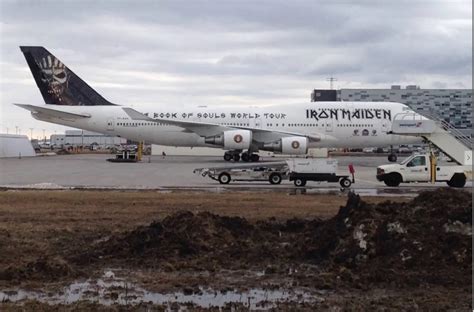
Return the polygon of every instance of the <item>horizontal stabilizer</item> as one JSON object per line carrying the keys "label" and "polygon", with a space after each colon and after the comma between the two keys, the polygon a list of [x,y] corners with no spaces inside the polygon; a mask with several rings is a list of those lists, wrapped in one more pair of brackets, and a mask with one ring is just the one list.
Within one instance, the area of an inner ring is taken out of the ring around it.
{"label": "horizontal stabilizer", "polygon": [[14,105],[15,105],[30,111],[33,113],[37,113],[42,114],[53,117],[61,118],[66,119],[74,119],[89,118],[92,117],[88,114],[82,113],[84,114],[72,113],[63,111],[55,109],[38,106],[27,104],[18,104],[14,103]]}

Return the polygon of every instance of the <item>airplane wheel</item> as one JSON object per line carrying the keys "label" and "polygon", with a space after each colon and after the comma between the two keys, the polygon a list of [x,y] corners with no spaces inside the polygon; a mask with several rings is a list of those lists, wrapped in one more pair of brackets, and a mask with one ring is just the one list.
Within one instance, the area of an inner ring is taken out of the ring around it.
{"label": "airplane wheel", "polygon": [[233,160],[236,162],[238,162],[240,159],[240,155],[238,154],[234,154],[233,156]]}
{"label": "airplane wheel", "polygon": [[388,161],[392,162],[396,162],[397,160],[397,156],[395,154],[392,154],[388,155]]}
{"label": "airplane wheel", "polygon": [[340,183],[341,187],[345,188],[349,188],[350,187],[352,183],[349,179],[345,178],[341,179]]}
{"label": "airplane wheel", "polygon": [[242,153],[241,156],[242,161],[247,162],[251,161],[250,160],[250,155],[247,153]]}
{"label": "airplane wheel", "polygon": [[298,178],[294,180],[294,185],[298,187],[302,187],[306,185],[306,180]]}
{"label": "airplane wheel", "polygon": [[269,182],[272,184],[280,184],[282,180],[282,178],[280,174],[278,173],[272,173],[269,177]]}
{"label": "airplane wheel", "polygon": [[233,159],[232,154],[228,153],[225,153],[224,155],[224,159],[225,161],[229,161]]}
{"label": "airplane wheel", "polygon": [[260,157],[258,154],[251,154],[250,156],[250,160],[253,162],[258,162]]}

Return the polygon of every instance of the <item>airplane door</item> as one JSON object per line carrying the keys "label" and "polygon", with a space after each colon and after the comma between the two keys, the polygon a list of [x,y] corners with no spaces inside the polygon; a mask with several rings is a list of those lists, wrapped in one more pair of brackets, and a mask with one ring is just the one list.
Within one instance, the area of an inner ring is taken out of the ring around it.
{"label": "airplane door", "polygon": [[113,131],[114,129],[114,120],[113,118],[109,118],[107,121],[107,131]]}
{"label": "airplane door", "polygon": [[327,119],[325,120],[324,120],[326,132],[332,132],[333,130],[333,120],[331,119]]}
{"label": "airplane door", "polygon": [[250,118],[249,121],[249,126],[252,128],[262,128],[262,124],[261,117],[258,117],[254,118]]}
{"label": "airplane door", "polygon": [[381,120],[381,132],[383,133],[387,133],[388,129],[388,125],[389,121],[384,119],[385,120]]}

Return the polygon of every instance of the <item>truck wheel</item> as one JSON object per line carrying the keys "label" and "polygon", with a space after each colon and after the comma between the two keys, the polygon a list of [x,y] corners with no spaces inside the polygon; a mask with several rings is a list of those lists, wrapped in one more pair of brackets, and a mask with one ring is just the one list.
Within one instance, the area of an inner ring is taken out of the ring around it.
{"label": "truck wheel", "polygon": [[344,178],[340,180],[340,183],[341,187],[345,188],[349,188],[350,187],[352,183],[351,180],[347,179],[348,178]]}
{"label": "truck wheel", "polygon": [[402,181],[402,178],[400,174],[396,173],[392,173],[387,176],[384,181],[385,184],[390,187],[395,187],[399,186]]}
{"label": "truck wheel", "polygon": [[294,185],[298,187],[302,187],[306,185],[306,180],[298,178],[294,180]]}
{"label": "truck wheel", "polygon": [[231,180],[231,178],[229,174],[225,172],[221,173],[218,177],[219,182],[222,184],[229,184]]}
{"label": "truck wheel", "polygon": [[239,162],[240,158],[240,155],[239,154],[235,154],[233,155],[233,159],[235,162]]}
{"label": "truck wheel", "polygon": [[280,174],[278,173],[272,173],[269,177],[269,182],[272,184],[280,184],[282,180],[282,178]]}
{"label": "truck wheel", "polygon": [[242,153],[241,156],[242,161],[247,162],[251,161],[250,160],[250,155],[247,153]]}
{"label": "truck wheel", "polygon": [[227,161],[231,161],[233,157],[232,158],[232,154],[228,153],[225,153],[224,156],[224,160]]}
{"label": "truck wheel", "polygon": [[451,187],[456,187],[461,188],[465,186],[466,182],[466,178],[465,174],[461,173],[455,173],[451,179],[446,183]]}

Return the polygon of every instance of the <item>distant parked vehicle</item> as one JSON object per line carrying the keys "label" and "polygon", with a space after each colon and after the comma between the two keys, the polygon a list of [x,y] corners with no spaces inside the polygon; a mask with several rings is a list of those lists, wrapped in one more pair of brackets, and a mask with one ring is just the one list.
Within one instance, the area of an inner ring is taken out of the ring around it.
{"label": "distant parked vehicle", "polygon": [[410,148],[403,146],[402,146],[398,148],[398,153],[403,154],[407,154],[412,153],[412,150]]}

